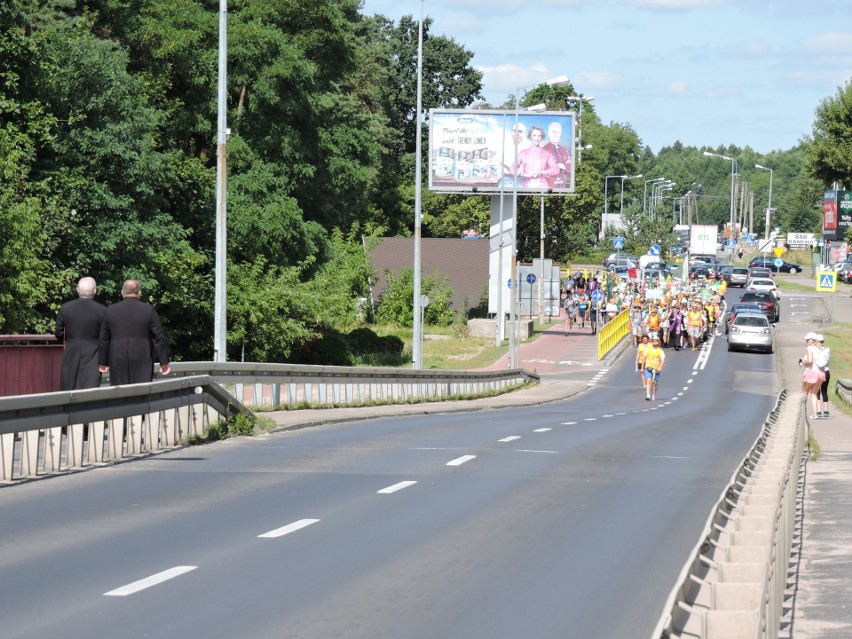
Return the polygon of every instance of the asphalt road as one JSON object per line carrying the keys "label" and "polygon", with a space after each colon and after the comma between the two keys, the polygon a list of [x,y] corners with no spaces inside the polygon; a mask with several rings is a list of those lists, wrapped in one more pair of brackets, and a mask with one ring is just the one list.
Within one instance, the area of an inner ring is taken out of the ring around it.
{"label": "asphalt road", "polygon": [[629,353],[576,399],[530,408],[379,419],[318,427],[179,450],[156,457],[0,489],[0,625],[6,638],[314,638],[321,639],[574,638],[649,637],[671,588],[723,488],[752,443],[774,401],[778,385],[773,356],[726,352],[723,335],[699,353],[670,351],[657,401],[645,402]]}

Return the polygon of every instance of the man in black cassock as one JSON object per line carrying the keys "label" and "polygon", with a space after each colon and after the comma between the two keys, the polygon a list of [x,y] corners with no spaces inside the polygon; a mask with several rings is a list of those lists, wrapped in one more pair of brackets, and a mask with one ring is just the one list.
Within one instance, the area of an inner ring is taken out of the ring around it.
{"label": "man in black cassock", "polygon": [[99,339],[102,320],[106,312],[106,307],[95,300],[96,282],[92,277],[84,277],[79,280],[77,287],[78,298],[67,302],[62,305],[56,321],[55,337],[66,344],[60,368],[60,390],[86,389],[99,387],[101,383],[101,373],[98,367]]}
{"label": "man in black cassock", "polygon": [[122,287],[122,301],[108,307],[101,327],[99,357],[100,371],[110,375],[110,385],[114,385],[151,382],[153,378],[153,361],[160,361],[160,372],[164,375],[170,374],[169,351],[159,316],[153,306],[140,301],[141,285],[137,280],[126,280]]}

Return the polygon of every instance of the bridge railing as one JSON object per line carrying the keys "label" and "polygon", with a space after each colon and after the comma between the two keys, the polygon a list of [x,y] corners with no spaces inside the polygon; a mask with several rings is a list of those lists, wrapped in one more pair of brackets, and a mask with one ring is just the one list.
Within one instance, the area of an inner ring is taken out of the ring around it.
{"label": "bridge railing", "polygon": [[209,375],[228,388],[243,403],[257,407],[328,407],[438,400],[478,396],[507,391],[527,383],[539,381],[539,376],[521,369],[511,369],[496,371],[461,371],[302,365],[267,363],[233,362],[181,362],[172,364],[172,375]]}
{"label": "bridge railing", "polygon": [[150,383],[81,390],[0,397],[0,482],[25,478],[151,453],[173,447],[189,436],[200,435],[212,424],[241,412],[250,413],[247,404],[257,407],[326,407],[439,400],[488,395],[538,381],[538,376],[519,369],[500,371],[447,371],[254,363],[173,362],[173,376]]}
{"label": "bridge railing", "polygon": [[173,447],[189,436],[200,435],[212,423],[248,411],[209,376],[202,375],[138,384],[82,390],[0,397],[0,481],[27,478],[159,451]]}

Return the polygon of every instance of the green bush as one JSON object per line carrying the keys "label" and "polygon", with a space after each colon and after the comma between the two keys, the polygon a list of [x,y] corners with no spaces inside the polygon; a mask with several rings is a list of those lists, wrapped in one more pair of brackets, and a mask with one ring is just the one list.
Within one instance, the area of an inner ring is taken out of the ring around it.
{"label": "green bush", "polygon": [[309,363],[319,365],[329,365],[350,366],[353,362],[352,354],[349,348],[349,343],[345,337],[337,333],[329,333],[324,335],[311,346],[309,358]]}

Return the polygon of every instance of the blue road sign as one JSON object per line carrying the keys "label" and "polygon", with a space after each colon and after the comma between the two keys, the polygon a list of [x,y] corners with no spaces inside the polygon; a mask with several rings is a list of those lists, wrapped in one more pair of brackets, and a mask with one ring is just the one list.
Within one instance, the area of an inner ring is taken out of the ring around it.
{"label": "blue road sign", "polygon": [[658,244],[654,244],[649,247],[648,253],[653,256],[660,256],[661,254],[661,248]]}
{"label": "blue road sign", "polygon": [[529,273],[526,277],[526,281],[530,284],[534,284],[536,280],[536,278],[535,274],[531,273]]}
{"label": "blue road sign", "polygon": [[603,299],[604,295],[602,291],[598,289],[596,289],[596,290],[592,292],[591,297],[592,301],[596,303],[600,303]]}
{"label": "blue road sign", "polygon": [[625,238],[621,237],[617,237],[613,238],[613,245],[616,250],[622,250],[624,247]]}
{"label": "blue road sign", "polygon": [[737,241],[732,239],[727,239],[726,244],[727,248],[732,248],[736,247]]}
{"label": "blue road sign", "polygon": [[784,263],[784,260],[780,258],[776,258],[773,262],[775,266],[780,268]]}
{"label": "blue road sign", "polygon": [[510,290],[512,287],[512,280],[510,277],[507,282],[507,286]]}

